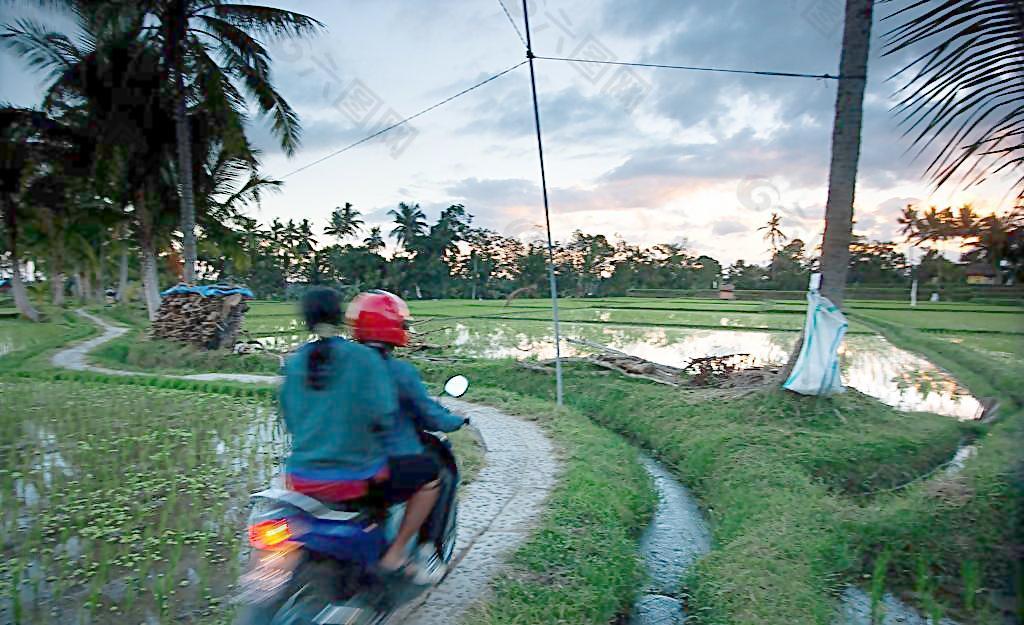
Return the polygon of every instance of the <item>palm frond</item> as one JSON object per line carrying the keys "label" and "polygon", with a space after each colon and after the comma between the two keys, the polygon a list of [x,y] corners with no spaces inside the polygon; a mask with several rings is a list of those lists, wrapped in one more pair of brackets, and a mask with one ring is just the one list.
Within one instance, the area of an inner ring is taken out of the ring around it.
{"label": "palm frond", "polygon": [[218,4],[211,8],[215,16],[245,31],[266,37],[284,37],[307,36],[317,34],[325,28],[323,24],[315,19],[300,13],[264,6],[236,4]]}
{"label": "palm frond", "polygon": [[293,155],[301,140],[301,128],[298,115],[272,85],[265,68],[243,63],[238,57],[231,65],[233,72],[241,81],[244,87],[254,99],[261,112],[272,117],[272,130],[279,140],[282,148],[289,156]]}
{"label": "palm frond", "polygon": [[[1024,107],[1019,104],[1024,97],[1024,4],[1019,0],[915,0],[888,17],[903,21],[888,32],[885,54],[889,55],[923,46],[929,47],[895,75],[912,74],[909,82],[897,92],[898,101],[894,109],[920,156],[934,149],[934,155],[926,167],[927,173],[939,187],[958,177],[968,186],[979,183],[998,173],[1013,169],[1024,169]],[[1024,197],[1024,176],[1024,172],[1012,183],[1019,197]]]}
{"label": "palm frond", "polygon": [[206,16],[199,16],[198,21],[208,30],[210,35],[216,39],[221,46],[230,46],[237,55],[247,63],[268,62],[269,58],[269,53],[263,45],[243,30],[232,24],[222,19]]}
{"label": "palm frond", "polygon": [[32,69],[46,73],[53,80],[79,60],[81,56],[78,50],[68,37],[60,33],[49,31],[46,26],[34,20],[21,19],[12,24],[5,25],[0,33],[0,43],[18,56],[23,58]]}

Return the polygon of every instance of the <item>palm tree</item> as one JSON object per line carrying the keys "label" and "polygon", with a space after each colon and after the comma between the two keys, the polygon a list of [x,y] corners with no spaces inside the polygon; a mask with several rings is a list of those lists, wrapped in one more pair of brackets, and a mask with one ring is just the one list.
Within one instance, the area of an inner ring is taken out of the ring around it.
{"label": "palm tree", "polygon": [[867,67],[874,0],[846,0],[845,20],[832,142],[832,148],[821,260],[821,293],[837,306],[842,306],[849,261],[849,249],[852,233],[854,197],[860,149],[864,91],[866,83]]}
{"label": "palm tree", "polygon": [[[837,306],[842,307],[849,262],[853,222],[853,206],[859,157],[863,111],[863,99],[867,77],[867,69],[874,0],[846,0],[840,68],[832,138],[828,191],[820,266],[822,295]],[[786,379],[791,375],[805,338],[802,333],[792,351],[782,378]]]}
{"label": "palm tree", "polygon": [[[299,13],[271,7],[221,1],[197,0],[143,0],[144,11],[158,20],[154,30],[164,58],[166,71],[173,86],[184,269],[184,280],[191,283],[195,278],[196,248],[192,153],[188,109],[190,103],[232,112],[237,119],[236,130],[240,130],[246,117],[244,92],[254,101],[259,112],[273,117],[273,130],[287,154],[292,155],[299,143],[300,129],[297,115],[271,84],[269,52],[256,37],[295,37],[315,34],[324,26],[319,21]],[[210,50],[216,51],[218,59],[210,55]]]}
{"label": "palm tree", "polygon": [[779,250],[788,238],[781,230],[781,216],[777,213],[773,211],[766,225],[758,228],[758,231],[765,231],[764,239],[769,245],[771,253],[771,260],[769,268],[769,273],[770,279],[774,282],[776,275],[776,268]]}
{"label": "palm tree", "polygon": [[363,246],[372,253],[377,253],[386,246],[382,234],[381,226],[374,226],[370,229],[370,233],[363,241]]}
{"label": "palm tree", "polygon": [[52,81],[46,96],[46,107],[74,119],[93,144],[90,175],[96,184],[110,186],[122,207],[130,207],[134,229],[139,241],[144,292],[151,319],[160,303],[157,264],[158,247],[170,236],[165,223],[167,199],[178,194],[172,173],[167,166],[175,147],[174,114],[167,101],[159,50],[139,38],[144,16],[140,13],[129,13],[126,2],[115,5],[122,13],[116,21],[94,7],[111,6],[103,3],[83,3],[76,13],[82,35],[77,44],[65,35],[48,31],[40,24],[24,20],[6,28],[2,36],[5,45],[27,60],[32,67],[47,72]]}
{"label": "palm tree", "polygon": [[[923,44],[931,47],[902,70],[900,74],[914,72],[909,81],[896,93],[901,99],[894,109],[921,152],[939,147],[926,170],[939,187],[958,174],[969,186],[1005,170],[1024,170],[1024,142],[1021,138],[1024,127],[1024,109],[1021,105],[1020,65],[1024,52],[1024,5],[1018,0],[916,0],[888,17],[904,20],[886,34],[887,42],[885,54],[895,54]],[[1024,172],[1013,182],[1019,197],[1024,197],[1024,176]]]}
{"label": "palm tree", "polygon": [[400,202],[397,210],[393,209],[389,211],[388,215],[392,216],[396,227],[391,230],[390,235],[402,246],[408,249],[410,245],[425,234],[427,225],[424,214],[418,204],[408,204],[404,202]]}
{"label": "palm tree", "polygon": [[777,253],[778,249],[789,239],[781,230],[781,216],[777,213],[773,211],[766,225],[758,228],[758,231],[765,231],[764,240],[768,243],[773,256]]}
{"label": "palm tree", "polygon": [[360,217],[360,212],[354,208],[351,203],[346,202],[343,207],[336,208],[331,215],[330,223],[324,230],[325,235],[334,236],[340,241],[349,236],[356,234],[365,223]]}
{"label": "palm tree", "polygon": [[37,134],[34,126],[41,114],[35,111],[6,106],[0,109],[0,211],[3,221],[6,251],[11,264],[11,281],[13,298],[17,309],[23,317],[33,321],[41,321],[40,314],[32,304],[21,278],[21,261],[18,247],[20,231],[18,217],[21,212],[17,198],[32,165],[31,142]]}

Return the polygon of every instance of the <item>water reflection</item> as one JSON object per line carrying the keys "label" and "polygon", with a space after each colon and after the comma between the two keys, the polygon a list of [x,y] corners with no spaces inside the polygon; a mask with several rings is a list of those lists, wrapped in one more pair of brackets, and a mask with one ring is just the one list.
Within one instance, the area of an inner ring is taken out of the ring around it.
{"label": "water reflection", "polygon": [[[844,383],[901,410],[925,411],[967,419],[977,418],[981,411],[980,403],[950,376],[923,358],[897,348],[880,336],[874,335],[849,335],[840,351]],[[784,363],[797,337],[797,333],[650,327],[602,326],[569,323],[562,326],[565,337],[592,341],[651,361],[673,366],[684,366],[691,358],[738,353],[751,354],[753,366]],[[455,355],[488,358],[554,358],[554,347],[549,324],[528,322],[503,322],[492,320],[461,321],[436,333],[433,342],[446,344]],[[593,353],[593,349],[573,343],[564,343],[562,353],[571,356]]]}
{"label": "water reflection", "polygon": [[[839,350],[844,383],[901,410],[930,412],[966,419],[979,418],[982,409],[981,404],[948,374],[923,358],[897,348],[879,335],[849,334]],[[563,337],[598,343],[658,363],[679,367],[698,357],[742,353],[749,354],[752,367],[785,363],[799,334],[793,332],[628,326],[562,323]],[[494,319],[462,320],[438,319],[426,321],[417,326],[428,342],[442,347],[451,355],[475,358],[550,359],[556,354],[549,323],[530,321],[503,321]],[[262,337],[255,340],[271,351],[285,352],[312,338],[307,332]],[[567,357],[593,354],[593,348],[564,341],[561,353]],[[722,317],[722,325],[732,327],[731,319]]]}

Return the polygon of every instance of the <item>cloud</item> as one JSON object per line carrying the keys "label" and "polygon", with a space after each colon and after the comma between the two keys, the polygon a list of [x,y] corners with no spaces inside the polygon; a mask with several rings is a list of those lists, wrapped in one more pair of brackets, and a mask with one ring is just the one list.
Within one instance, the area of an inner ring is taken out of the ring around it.
{"label": "cloud", "polygon": [[750,226],[734,220],[723,219],[714,222],[711,229],[712,233],[717,236],[722,236],[740,232],[749,232]]}

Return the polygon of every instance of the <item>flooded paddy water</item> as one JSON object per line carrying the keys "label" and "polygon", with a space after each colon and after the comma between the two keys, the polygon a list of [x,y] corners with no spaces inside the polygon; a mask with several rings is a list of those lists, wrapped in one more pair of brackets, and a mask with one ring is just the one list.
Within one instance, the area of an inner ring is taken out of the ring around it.
{"label": "flooded paddy water", "polygon": [[0,523],[4,536],[0,575],[0,623],[59,623],[66,624],[196,622],[219,618],[233,582],[248,495],[273,475],[283,454],[284,439],[273,411],[261,401],[143,387],[32,380],[0,381]]}
{"label": "flooded paddy water", "polygon": [[[901,410],[933,412],[966,420],[978,418],[983,410],[980,402],[946,372],[923,358],[896,347],[878,334],[850,334],[839,349],[844,384]],[[658,363],[678,367],[684,366],[693,358],[741,353],[750,355],[750,366],[779,365],[785,363],[798,336],[797,332],[736,329],[713,329],[562,322],[563,339],[585,340]],[[547,322],[505,319],[465,319],[433,318],[418,323],[416,329],[425,341],[456,357],[495,359],[551,359],[555,354],[551,324]],[[277,351],[287,351],[312,338],[294,323],[280,325],[274,333],[255,339],[265,347]],[[564,340],[561,351],[563,356],[584,356],[595,352],[594,348]]]}
{"label": "flooded paddy water", "polygon": [[[845,384],[901,410],[934,412],[962,419],[973,419],[980,415],[981,405],[967,390],[947,373],[921,357],[896,347],[879,335],[856,334],[847,337],[841,349],[841,365]],[[753,366],[785,363],[798,335],[793,332],[626,326],[564,323],[562,330],[564,337],[589,341],[655,362],[680,367],[697,357],[740,353],[750,354]],[[469,319],[458,321],[439,319],[421,323],[418,327],[429,343],[441,345],[452,355],[479,358],[545,359],[554,357],[554,343],[550,324],[540,322]],[[594,353],[593,348],[565,341],[562,346],[562,355],[573,356]]]}

